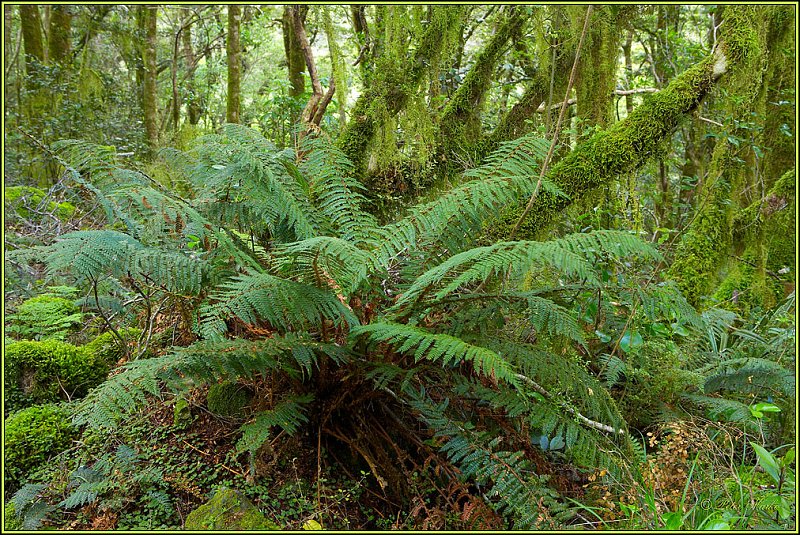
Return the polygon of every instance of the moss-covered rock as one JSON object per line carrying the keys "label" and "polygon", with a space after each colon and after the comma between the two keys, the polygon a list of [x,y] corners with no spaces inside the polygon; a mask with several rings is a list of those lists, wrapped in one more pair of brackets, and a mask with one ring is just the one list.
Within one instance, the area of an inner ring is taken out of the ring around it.
{"label": "moss-covered rock", "polygon": [[209,389],[207,397],[207,407],[209,411],[218,416],[233,418],[242,416],[244,410],[250,402],[252,398],[251,392],[245,387],[234,382],[224,382],[219,384],[214,385]]}
{"label": "moss-covered rock", "polygon": [[208,502],[191,512],[186,518],[185,530],[280,530],[279,526],[265,517],[243,494],[233,489],[220,488]]}
{"label": "moss-covered rock", "polygon": [[62,405],[46,404],[27,408],[13,414],[5,420],[4,437],[4,463],[5,481],[13,487],[23,482],[26,475],[40,466],[53,456],[69,447],[77,432],[71,424],[68,412]]}
{"label": "moss-covered rock", "polygon": [[82,347],[56,340],[22,341],[9,344],[5,347],[4,364],[4,398],[6,402],[6,410],[13,410],[36,404],[52,402],[83,397],[87,392],[105,379],[109,371],[109,366],[104,361]]}
{"label": "moss-covered rock", "polygon": [[80,325],[83,319],[83,315],[73,300],[51,294],[44,294],[26,300],[19,305],[16,312],[8,316],[9,324],[6,330],[23,338],[36,340],[49,338],[63,340],[76,326]]}

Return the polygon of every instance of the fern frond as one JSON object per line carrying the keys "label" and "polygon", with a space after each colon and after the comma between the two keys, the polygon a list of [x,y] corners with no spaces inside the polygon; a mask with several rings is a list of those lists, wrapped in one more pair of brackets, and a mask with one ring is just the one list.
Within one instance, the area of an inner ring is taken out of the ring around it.
{"label": "fern frond", "polygon": [[726,360],[718,364],[716,368],[709,371],[703,388],[706,394],[723,391],[750,394],[784,396],[790,399],[794,399],[796,386],[794,370],[783,366],[778,363],[762,358],[739,358]]}
{"label": "fern frond", "polygon": [[188,255],[145,246],[129,235],[115,231],[105,230],[99,231],[79,231],[66,234],[46,249],[49,253],[46,259],[49,272],[69,271],[84,279],[97,280],[103,275],[110,274],[118,278],[129,274],[139,278],[150,279],[173,293],[186,294],[198,294],[201,290],[205,266],[201,260]]}
{"label": "fern frond", "polygon": [[511,365],[497,353],[486,348],[469,344],[458,338],[444,334],[435,334],[422,329],[406,325],[389,323],[374,323],[351,329],[352,336],[367,335],[369,339],[375,342],[382,342],[394,345],[397,352],[412,354],[417,362],[424,358],[433,361],[439,361],[445,366],[454,366],[470,360],[477,373],[515,385],[519,381]]}
{"label": "fern frond", "polygon": [[441,283],[447,282],[446,286],[434,294],[433,300],[441,300],[469,283],[485,280],[493,276],[520,275],[530,270],[531,266],[542,266],[553,267],[568,276],[584,280],[591,285],[600,284],[592,264],[601,256],[608,256],[616,260],[635,255],[651,258],[660,258],[659,254],[653,247],[628,232],[602,230],[584,234],[575,234],[562,238],[545,242],[529,241],[502,242],[489,246],[475,248],[455,255],[419,276],[403,294],[392,310],[397,310],[409,305]]}
{"label": "fern frond", "polygon": [[311,177],[310,190],[311,196],[315,198],[322,214],[328,218],[338,230],[340,238],[359,246],[366,243],[373,235],[378,223],[373,216],[363,211],[362,206],[365,202],[363,185],[353,177],[354,166],[342,151],[327,139],[321,136],[314,138],[307,137],[304,141],[303,150],[308,151],[306,157],[299,170],[306,176]]}
{"label": "fern frond", "polygon": [[327,319],[338,323],[345,322],[350,325],[357,325],[358,321],[353,312],[332,293],[315,287],[263,273],[254,275],[241,275],[221,286],[221,290],[211,296],[211,300],[215,302],[204,305],[200,311],[200,331],[205,339],[220,339],[227,330],[225,319],[233,315],[246,323],[253,324],[263,320],[284,331],[316,329]]}
{"label": "fern frond", "polygon": [[349,295],[364,282],[371,267],[369,255],[351,243],[342,239],[322,236],[288,244],[277,248],[275,252],[276,269],[285,271],[302,282],[320,287],[331,288],[331,283],[325,279],[332,278],[345,295]]}
{"label": "fern frond", "polygon": [[[306,359],[297,348],[304,345],[310,351],[316,351],[346,359],[346,355],[329,347],[297,335],[284,335],[257,341],[236,340],[216,342],[199,342],[184,348],[177,348],[170,354],[160,357],[139,360],[128,363],[117,373],[89,393],[77,406],[74,419],[77,424],[87,423],[95,427],[114,427],[119,420],[146,404],[148,397],[158,397],[162,394],[160,384],[163,380],[173,390],[185,390],[199,384],[206,384],[232,378],[249,377],[272,370],[277,370],[297,378],[300,373],[293,358],[298,355]],[[299,362],[302,367],[307,362]]]}
{"label": "fern frond", "polygon": [[272,409],[257,414],[254,421],[242,426],[243,434],[236,446],[238,452],[249,451],[254,452],[259,449],[268,438],[273,427],[279,426],[290,435],[294,434],[300,426],[309,420],[304,413],[305,409],[304,405],[311,403],[314,398],[312,394],[300,396],[294,396],[279,403]]}
{"label": "fern frond", "polygon": [[412,208],[406,217],[395,223],[377,229],[378,241],[373,242],[376,258],[382,265],[402,251],[414,251],[422,244],[433,243],[440,247],[455,251],[461,250],[465,244],[472,242],[476,235],[475,229],[481,227],[483,222],[495,216],[499,208],[531,194],[535,186],[538,175],[538,164],[546,153],[548,146],[546,141],[533,135],[528,135],[503,145],[487,159],[487,164],[464,175],[472,180],[451,190],[435,200]]}

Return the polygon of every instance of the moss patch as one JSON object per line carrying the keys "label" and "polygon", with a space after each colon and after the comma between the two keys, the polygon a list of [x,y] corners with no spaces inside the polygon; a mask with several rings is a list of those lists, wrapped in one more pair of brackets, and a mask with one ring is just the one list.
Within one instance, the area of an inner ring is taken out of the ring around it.
{"label": "moss patch", "polygon": [[279,526],[265,517],[245,496],[238,491],[226,488],[220,488],[214,495],[209,502],[192,511],[186,518],[185,530],[280,530]]}

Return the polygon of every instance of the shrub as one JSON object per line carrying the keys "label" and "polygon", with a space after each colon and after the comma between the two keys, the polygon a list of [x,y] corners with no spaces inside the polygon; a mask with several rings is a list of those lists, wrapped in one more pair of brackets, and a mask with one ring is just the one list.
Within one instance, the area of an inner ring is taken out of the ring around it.
{"label": "shrub", "polygon": [[30,407],[15,413],[6,419],[4,434],[5,447],[4,452],[5,478],[7,485],[17,486],[25,479],[26,475],[44,463],[51,457],[67,448],[76,434],[76,430],[71,425],[68,411],[62,406],[51,404]]}
{"label": "shrub", "polygon": [[81,397],[105,379],[109,370],[108,364],[99,357],[84,348],[56,340],[22,341],[6,345],[4,364],[5,375],[4,379],[6,410],[12,410],[31,405]]}

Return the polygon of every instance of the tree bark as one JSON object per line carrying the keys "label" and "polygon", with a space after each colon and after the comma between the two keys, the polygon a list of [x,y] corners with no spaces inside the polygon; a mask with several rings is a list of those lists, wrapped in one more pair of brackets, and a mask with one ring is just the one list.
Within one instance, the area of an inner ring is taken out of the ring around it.
{"label": "tree bark", "polygon": [[[196,61],[192,41],[192,22],[186,21],[181,35],[182,53],[184,57],[186,73],[186,95],[188,120],[190,125],[198,125],[202,112],[199,95],[195,86],[194,73],[196,69]],[[191,17],[192,13],[187,16]]]}
{"label": "tree bark", "polygon": [[55,63],[61,63],[69,56],[71,48],[71,32],[72,6],[56,4],[52,8],[49,23],[48,41],[49,49],[49,61]]}
{"label": "tree bark", "polygon": [[156,56],[157,44],[157,17],[158,5],[141,6],[142,25],[145,33],[142,51],[143,74],[142,93],[142,99],[145,129],[148,145],[152,151],[158,147],[157,96],[157,60]]}
{"label": "tree bark", "polygon": [[297,98],[303,95],[305,88],[305,80],[303,74],[306,66],[303,52],[294,29],[294,22],[293,11],[298,12],[304,23],[309,6],[290,6],[288,5],[284,7],[282,22],[282,32],[290,86],[288,94],[291,97]]}
{"label": "tree bark", "polygon": [[22,36],[24,44],[26,69],[29,74],[35,71],[34,63],[45,63],[45,53],[43,44],[42,25],[41,16],[37,5],[25,4],[21,4],[19,8]]}
{"label": "tree bark", "polygon": [[234,4],[228,6],[228,32],[226,41],[227,53],[227,96],[226,121],[230,123],[240,123],[240,117],[241,50],[240,40],[241,6]]}

